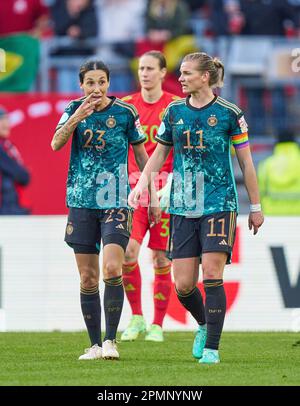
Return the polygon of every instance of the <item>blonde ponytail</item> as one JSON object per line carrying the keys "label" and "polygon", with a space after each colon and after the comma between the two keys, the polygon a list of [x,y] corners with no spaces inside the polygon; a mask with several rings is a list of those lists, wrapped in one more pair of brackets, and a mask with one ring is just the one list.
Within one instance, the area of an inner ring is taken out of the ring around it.
{"label": "blonde ponytail", "polygon": [[217,71],[218,78],[217,82],[211,85],[212,89],[213,88],[219,87],[219,88],[223,87],[224,83],[224,75],[225,71],[223,63],[217,58],[215,58],[217,57],[213,58],[213,63]]}
{"label": "blonde ponytail", "polygon": [[213,58],[207,54],[203,52],[192,53],[187,55],[183,58],[183,62],[188,61],[192,61],[198,63],[198,70],[201,72],[207,71],[210,75],[209,82],[209,86],[212,88],[220,87],[219,88],[223,87],[224,77],[225,72],[223,63],[217,58]]}

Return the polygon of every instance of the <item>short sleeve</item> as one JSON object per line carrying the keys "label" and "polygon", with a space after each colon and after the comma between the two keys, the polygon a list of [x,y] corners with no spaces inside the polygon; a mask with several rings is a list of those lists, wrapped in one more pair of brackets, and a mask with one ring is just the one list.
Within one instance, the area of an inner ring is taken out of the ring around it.
{"label": "short sleeve", "polygon": [[55,131],[59,130],[69,119],[72,116],[76,109],[76,107],[79,107],[79,105],[77,106],[73,101],[69,103],[61,117],[58,123]]}
{"label": "short sleeve", "polygon": [[156,136],[155,137],[156,141],[164,145],[171,146],[173,145],[172,128],[171,124],[170,123],[170,109],[167,108],[162,119],[162,121],[160,125]]}
{"label": "short sleeve", "polygon": [[232,112],[231,117],[231,125],[230,136],[238,135],[239,134],[248,133],[248,126],[244,116],[244,114],[242,111],[238,114]]}
{"label": "short sleeve", "polygon": [[248,134],[248,126],[244,116],[244,114],[241,110],[239,114],[232,112],[231,119],[231,127],[230,131],[231,141],[233,145],[236,149],[240,149],[248,146],[249,145]]}
{"label": "short sleeve", "polygon": [[146,136],[144,132],[143,131],[136,109],[134,107],[134,110],[130,110],[129,115],[128,129],[129,143],[133,145],[136,145],[142,143],[146,141]]}

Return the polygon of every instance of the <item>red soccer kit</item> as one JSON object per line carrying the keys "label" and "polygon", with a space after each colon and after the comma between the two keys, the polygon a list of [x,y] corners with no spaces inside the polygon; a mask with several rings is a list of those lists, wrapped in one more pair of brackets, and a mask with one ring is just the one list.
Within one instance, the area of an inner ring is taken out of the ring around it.
{"label": "red soccer kit", "polygon": [[[148,103],[143,100],[141,93],[137,93],[123,98],[123,100],[134,105],[137,108],[143,130],[147,137],[144,144],[149,157],[154,152],[157,143],[154,138],[157,133],[163,114],[168,104],[175,100],[179,99],[179,97],[164,91],[160,99],[155,103]],[[169,215],[163,212],[161,222],[150,228],[148,218],[148,208],[140,206],[134,211],[131,237],[141,244],[146,233],[149,229],[150,237],[148,247],[157,250],[166,250],[169,233]],[[168,173],[172,172],[173,168],[173,151],[171,150],[169,155],[160,172],[160,176],[155,179],[156,189],[160,188],[165,185]],[[135,185],[139,177],[140,172],[135,160],[134,153],[132,147],[130,146],[128,158],[128,169],[131,188]]]}

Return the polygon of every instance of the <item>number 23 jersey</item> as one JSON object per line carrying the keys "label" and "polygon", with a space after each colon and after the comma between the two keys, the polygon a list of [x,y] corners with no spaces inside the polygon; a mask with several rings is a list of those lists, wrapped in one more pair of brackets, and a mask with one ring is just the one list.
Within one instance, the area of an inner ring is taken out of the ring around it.
{"label": "number 23 jersey", "polygon": [[[134,106],[128,104],[115,97],[111,97],[111,103],[101,111],[96,111],[77,125],[73,135],[67,185],[67,206],[71,207],[95,209],[103,209],[123,207],[127,207],[127,196],[129,190],[127,164],[129,144],[138,144],[145,141],[145,136],[141,128],[138,115]],[[62,127],[86,98],[85,97],[70,102],[60,120],[56,130]]]}

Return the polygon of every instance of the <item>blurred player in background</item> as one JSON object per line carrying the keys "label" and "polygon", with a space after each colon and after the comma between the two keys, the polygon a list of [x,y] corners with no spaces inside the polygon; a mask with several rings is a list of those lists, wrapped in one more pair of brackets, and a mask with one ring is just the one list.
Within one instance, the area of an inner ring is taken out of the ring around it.
{"label": "blurred player in background", "polygon": [[258,167],[258,179],[261,195],[262,207],[266,215],[300,215],[300,149],[296,139],[295,133],[291,129],[287,129],[279,133],[276,145],[275,144],[273,154],[264,160],[260,161]]}
{"label": "blurred player in background", "polygon": [[[140,333],[146,331],[146,322],[143,316],[141,297],[141,274],[138,259],[142,242],[148,230],[150,234],[148,246],[152,251],[152,259],[154,270],[154,319],[146,335],[145,339],[149,341],[163,341],[162,325],[167,310],[171,289],[171,264],[166,255],[166,249],[169,232],[169,214],[162,213],[160,223],[152,227],[149,221],[147,203],[134,210],[132,232],[125,256],[126,261],[123,267],[123,280],[125,291],[131,307],[132,315],[129,325],[121,336],[121,341],[134,341]],[[147,137],[145,145],[147,153],[150,157],[157,144],[155,137],[165,109],[171,101],[179,98],[162,90],[162,83],[167,72],[166,58],[160,51],[149,51],[141,56],[139,60],[138,76],[141,87],[141,91],[123,99],[137,108],[143,129]],[[168,174],[172,171],[173,154],[171,152],[162,168],[160,175],[156,180],[156,189],[165,186]],[[133,149],[130,149],[128,161],[131,184],[135,185],[140,173],[134,159]]]}
{"label": "blurred player in background", "polygon": [[[174,277],[178,299],[196,320],[199,326],[194,340],[192,354],[203,364],[212,364],[220,362],[218,349],[226,310],[226,297],[223,284],[223,275],[225,264],[230,263],[235,234],[238,205],[237,196],[230,154],[230,145],[234,145],[250,201],[249,227],[256,234],[263,221],[256,175],[252,160],[248,139],[248,129],[242,111],[235,105],[214,94],[213,88],[222,86],[224,75],[224,66],[220,61],[204,53],[194,53],[186,56],[181,64],[179,81],[187,98],[171,103],[166,110],[156,138],[158,145],[148,162],[135,188],[129,196],[129,205],[136,206],[152,172],[158,171],[162,166],[172,147],[174,151],[173,180],[169,211],[172,215],[172,229],[171,240]],[[197,286],[200,260],[202,265],[206,301],[204,307],[202,296]]]}
{"label": "blurred player in background", "polygon": [[[78,359],[87,360],[101,358],[118,360],[119,356],[115,340],[124,300],[124,293],[122,279],[122,267],[124,256],[130,233],[132,217],[127,205],[128,184],[127,161],[129,143],[133,146],[134,156],[141,171],[148,158],[143,144],[145,137],[141,129],[136,109],[132,106],[114,97],[108,97],[107,92],[109,85],[109,70],[102,61],[89,61],[81,66],[79,74],[80,86],[84,93],[84,97],[70,102],[61,118],[52,141],[52,148],[56,151],[62,148],[72,136],[72,146],[67,185],[67,204],[69,211],[65,240],[74,251],[80,276],[80,297],[82,311],[92,346]],[[101,312],[99,292],[99,253],[101,239],[103,244],[103,278],[105,286],[104,297],[104,308],[106,327],[106,333],[102,346],[101,337]]]}
{"label": "blurred player in background", "polygon": [[29,184],[30,180],[30,174],[24,163],[20,153],[16,147],[9,138],[10,137],[11,129],[8,113],[4,107],[0,106],[0,215],[22,215],[30,213],[28,201],[26,203],[26,188]]}

